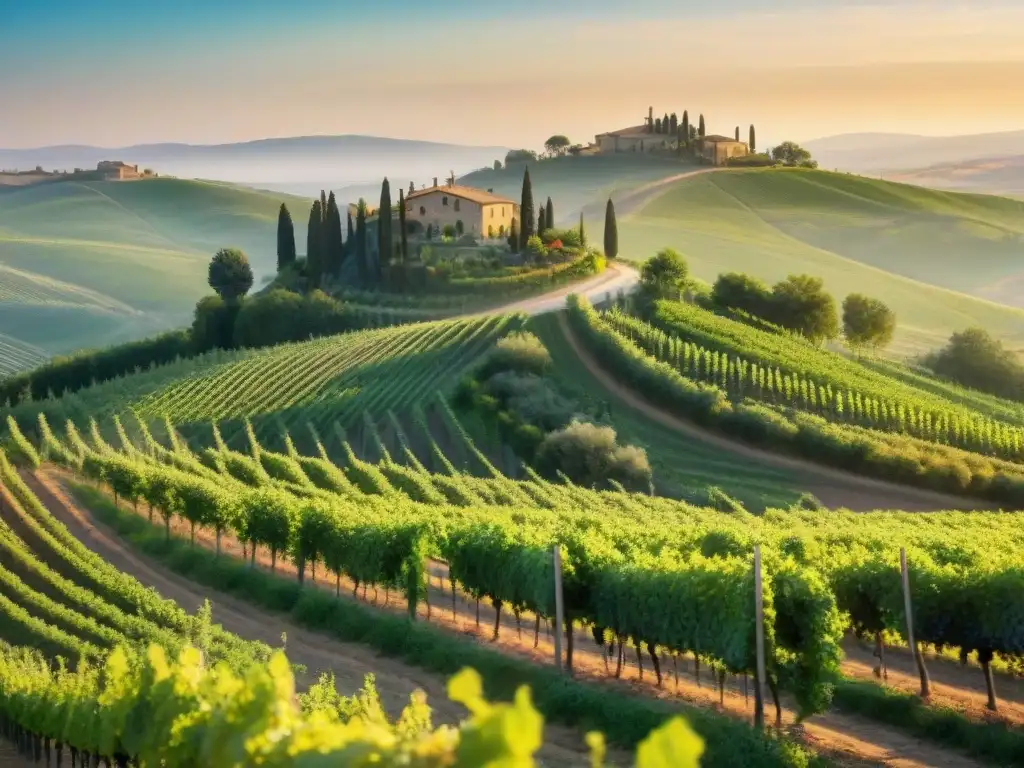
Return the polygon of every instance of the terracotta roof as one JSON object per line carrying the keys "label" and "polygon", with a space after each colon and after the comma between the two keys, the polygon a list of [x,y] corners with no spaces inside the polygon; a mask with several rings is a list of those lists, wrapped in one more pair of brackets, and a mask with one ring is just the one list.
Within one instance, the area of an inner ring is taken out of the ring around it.
{"label": "terracotta roof", "polygon": [[482,205],[493,204],[517,204],[511,200],[480,189],[458,185],[451,186],[445,185],[434,187],[429,187],[415,191],[405,197],[406,201],[416,199],[430,194],[439,193],[468,200]]}
{"label": "terracotta roof", "polygon": [[703,141],[714,143],[744,143],[732,137],[728,137],[720,135],[709,135],[704,137]]}
{"label": "terracotta roof", "polygon": [[[626,128],[600,134],[597,136],[621,136],[644,135],[648,134],[649,132],[646,124]],[[657,136],[661,134],[653,134]]]}

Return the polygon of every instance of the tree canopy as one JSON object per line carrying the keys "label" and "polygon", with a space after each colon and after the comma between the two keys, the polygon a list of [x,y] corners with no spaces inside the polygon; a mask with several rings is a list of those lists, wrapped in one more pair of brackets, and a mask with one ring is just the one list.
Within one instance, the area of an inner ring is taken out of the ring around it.
{"label": "tree canopy", "polygon": [[293,221],[286,205],[282,203],[279,212],[277,239],[277,267],[279,271],[294,264],[296,260],[296,250]]}
{"label": "tree canopy", "polygon": [[641,282],[643,289],[653,297],[678,299],[688,276],[688,266],[682,255],[670,248],[665,248],[660,251],[652,258],[645,262],[641,270]]}
{"label": "tree canopy", "polygon": [[510,164],[532,162],[537,160],[537,153],[531,150],[525,149],[513,149],[506,153],[505,162],[507,168]]}
{"label": "tree canopy", "polygon": [[896,317],[894,312],[880,300],[854,293],[847,296],[843,303],[842,309],[844,337],[852,350],[867,347],[878,349],[886,346],[891,342],[896,326]]}
{"label": "tree canopy", "polygon": [[817,162],[812,159],[810,152],[794,142],[790,141],[785,141],[772,149],[771,152],[772,157],[776,162],[788,167],[798,167],[817,168]]}
{"label": "tree canopy", "polygon": [[208,283],[224,301],[231,302],[236,301],[247,293],[253,284],[253,273],[247,257],[241,250],[234,248],[225,248],[218,251],[211,260],[208,272]]}
{"label": "tree canopy", "polygon": [[927,358],[925,362],[936,373],[960,384],[1004,397],[1018,399],[1024,398],[1024,367],[1017,356],[982,328],[972,327],[953,334],[945,347]]}
{"label": "tree canopy", "polygon": [[771,301],[771,320],[784,327],[796,331],[812,341],[819,342],[834,338],[838,335],[839,327],[835,300],[824,288],[822,279],[807,275],[791,275],[773,286]]}
{"label": "tree canopy", "polygon": [[765,283],[747,273],[721,273],[712,287],[711,296],[712,305],[722,310],[737,309],[759,317],[768,317],[771,313],[771,290]]}
{"label": "tree canopy", "polygon": [[571,143],[568,137],[564,135],[553,135],[546,140],[544,145],[547,152],[553,156],[560,156],[565,154]]}

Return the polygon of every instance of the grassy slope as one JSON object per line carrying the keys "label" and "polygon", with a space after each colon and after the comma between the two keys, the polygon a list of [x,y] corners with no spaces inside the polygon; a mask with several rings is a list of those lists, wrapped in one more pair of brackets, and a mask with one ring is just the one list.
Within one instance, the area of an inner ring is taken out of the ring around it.
{"label": "grassy slope", "polygon": [[[838,297],[856,291],[879,297],[895,309],[901,322],[892,351],[909,354],[942,344],[951,332],[978,323],[1015,344],[1024,343],[1024,311],[966,295],[999,292],[1017,278],[1019,256],[1024,253],[1024,203],[1001,198],[952,194],[821,171],[754,170],[706,174],[685,180],[619,223],[621,251],[626,258],[643,258],[668,245],[685,253],[695,276],[712,281],[721,271],[747,271],[772,282],[796,271],[821,276]],[[945,289],[957,286],[964,294]]]}
{"label": "grassy slope", "polygon": [[139,183],[70,182],[0,190],[0,332],[36,345],[52,355],[87,346],[99,346],[141,336],[186,322],[197,298],[206,292],[206,267],[211,254],[222,246],[238,246],[248,254],[258,277],[273,270],[277,210],[283,199],[290,203],[299,219],[303,214],[300,200],[218,184],[159,178]]}
{"label": "grassy slope", "polygon": [[[558,226],[576,225],[580,209],[589,203],[606,200],[609,195],[685,171],[691,166],[671,158],[629,154],[609,156],[565,157],[528,164],[536,208],[551,196]],[[508,169],[475,171],[459,179],[459,183],[486,189],[493,189],[496,194],[504,195],[517,202],[521,199],[522,183],[525,166],[517,164]]]}

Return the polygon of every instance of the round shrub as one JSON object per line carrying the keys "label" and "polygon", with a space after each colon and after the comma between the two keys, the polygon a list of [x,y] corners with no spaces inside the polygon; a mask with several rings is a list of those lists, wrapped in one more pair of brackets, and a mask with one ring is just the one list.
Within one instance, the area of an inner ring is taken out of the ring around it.
{"label": "round shrub", "polygon": [[651,470],[645,454],[641,449],[619,446],[616,442],[616,433],[612,428],[574,420],[568,426],[548,434],[537,450],[535,461],[538,472],[543,476],[554,479],[562,474],[577,484],[587,486],[607,486],[608,479],[614,479],[631,490],[646,489],[650,486]]}
{"label": "round shrub", "polygon": [[539,376],[548,371],[552,362],[550,353],[538,337],[531,333],[516,331],[499,340],[484,362],[477,376],[479,380],[484,380],[501,371],[516,371],[522,373],[529,373]]}
{"label": "round shrub", "polygon": [[705,534],[699,541],[701,554],[707,558],[741,556],[747,555],[751,550],[749,543],[740,537],[737,533],[727,530],[716,530]]}

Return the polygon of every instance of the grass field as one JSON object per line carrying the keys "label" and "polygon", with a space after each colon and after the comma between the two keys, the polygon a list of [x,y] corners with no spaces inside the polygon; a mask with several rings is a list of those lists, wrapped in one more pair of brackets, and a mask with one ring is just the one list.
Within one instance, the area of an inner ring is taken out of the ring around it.
{"label": "grass field", "polygon": [[[684,253],[694,276],[710,281],[723,271],[744,271],[772,282],[794,272],[820,276],[839,298],[856,291],[879,297],[897,311],[900,325],[891,351],[897,354],[917,353],[942,344],[952,332],[976,323],[1016,345],[1024,345],[1024,311],[991,301],[984,297],[1020,304],[1016,283],[1024,274],[1018,259],[1024,250],[1024,203],[1003,198],[954,194],[826,172],[770,169],[710,173],[686,179],[618,223],[621,255],[642,260],[666,245]],[[591,231],[600,231],[600,221],[592,221]]]}
{"label": "grass field", "polygon": [[140,337],[188,322],[194,302],[207,291],[206,270],[210,256],[220,247],[240,246],[248,255],[258,278],[274,270],[277,208],[286,200],[299,220],[306,201],[227,185],[170,179],[157,179],[138,182],[69,182],[0,189],[0,333],[35,346],[47,354],[60,354],[83,347],[96,347]]}
{"label": "grass field", "polygon": [[[675,158],[662,156],[654,157],[631,153],[618,155],[573,157],[569,156],[529,164],[532,188],[536,205],[542,204],[548,197],[552,198],[556,221],[559,226],[576,226],[579,212],[586,205],[604,201],[610,196],[637,186],[686,171],[693,166]],[[524,165],[516,164],[508,169],[475,171],[459,179],[460,183],[484,189],[493,189],[494,193],[506,196],[517,202],[521,199]],[[591,229],[592,237],[598,237],[601,229]]]}

